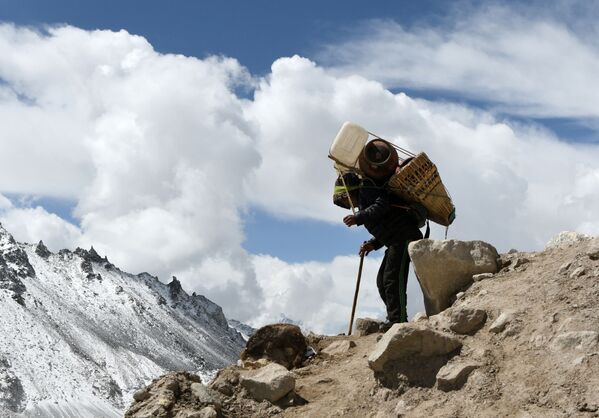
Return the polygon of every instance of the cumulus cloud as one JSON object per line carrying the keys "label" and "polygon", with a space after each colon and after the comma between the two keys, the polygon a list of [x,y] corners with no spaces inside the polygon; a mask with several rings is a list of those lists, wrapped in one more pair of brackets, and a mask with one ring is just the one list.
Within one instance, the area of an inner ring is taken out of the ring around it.
{"label": "cumulus cloud", "polygon": [[596,25],[592,24],[599,12],[597,6],[588,2],[560,2],[550,4],[537,2],[533,5],[476,7],[463,8],[463,2],[457,2],[454,13],[445,18],[444,24],[433,27],[425,24],[407,27],[391,20],[367,22],[358,35],[343,43],[330,45],[321,55],[321,61],[334,67],[342,73],[358,73],[392,87],[442,90],[460,97],[468,97],[494,103],[502,111],[535,116],[591,118],[599,118],[599,82],[596,75],[599,70],[599,48]]}
{"label": "cumulus cloud", "polygon": [[[74,215],[80,220],[80,227],[69,227],[65,239],[71,239],[71,245],[93,246],[129,271],[150,271],[167,278],[171,273],[191,271],[206,259],[229,260],[240,252],[243,239],[241,212],[245,206],[244,183],[249,174],[261,161],[255,147],[253,129],[243,116],[242,102],[233,92],[238,84],[252,84],[246,71],[235,59],[211,57],[205,60],[157,53],[145,39],[124,32],[86,31],[71,27],[50,28],[42,32],[6,25],[0,25],[0,53],[4,56],[0,69],[3,93],[0,97],[0,121],[9,128],[0,143],[0,191],[69,197],[77,202]],[[6,224],[15,226],[17,236],[29,238],[36,230],[20,221],[24,217],[55,219],[39,208],[8,212],[4,217]],[[204,277],[204,282],[218,281],[225,287],[253,290],[252,298],[261,299],[252,269],[235,268],[242,276],[241,283],[228,277]],[[244,307],[229,299],[216,301],[230,308],[233,315],[244,316]],[[184,275],[181,279],[190,288],[206,289],[196,276]]]}
{"label": "cumulus cloud", "polygon": [[[263,312],[255,320],[256,324],[275,321],[283,315],[295,319],[300,319],[304,327],[331,333],[345,332],[344,327],[348,324],[357,271],[356,257],[337,257],[330,263],[320,263],[316,262],[291,264],[270,256],[255,256],[253,261],[260,284],[265,290],[266,301]],[[362,284],[360,304],[360,313],[373,311],[380,312],[380,302],[373,296],[373,280],[365,280]],[[376,273],[378,266],[374,259],[366,259],[364,271],[365,277]]]}
{"label": "cumulus cloud", "polygon": [[55,251],[64,248],[70,248],[81,238],[81,232],[78,227],[73,225],[54,214],[47,212],[43,207],[37,206],[33,208],[17,208],[11,204],[2,206],[2,197],[0,194],[0,221],[4,227],[20,241],[31,243],[36,243],[41,239],[51,249]]}
{"label": "cumulus cloud", "polygon": [[[567,144],[542,128],[497,119],[493,114],[455,104],[445,104],[413,99],[402,93],[392,94],[380,84],[357,76],[337,76],[305,59],[293,57],[280,59],[274,64],[269,78],[263,81],[247,112],[261,129],[257,147],[266,147],[262,163],[256,171],[252,200],[275,212],[297,217],[310,217],[333,222],[339,222],[340,213],[330,206],[330,193],[333,174],[330,161],[324,158],[332,140],[344,117],[357,122],[401,146],[416,152],[425,151],[436,163],[457,207],[458,218],[450,230],[450,236],[465,239],[486,239],[505,251],[514,245],[524,249],[538,249],[553,234],[565,229],[584,229],[583,225],[596,222],[593,214],[578,210],[581,206],[594,205],[591,190],[595,191],[593,180],[586,180],[578,194],[572,186],[581,183],[580,172],[591,173],[598,168],[599,148],[594,145]],[[443,232],[436,228],[434,236],[441,237]],[[275,109],[275,116],[269,117],[269,109]]]}
{"label": "cumulus cloud", "polygon": [[0,195],[0,210],[4,210],[12,208],[12,202],[7,198],[1,194]]}
{"label": "cumulus cloud", "polygon": [[335,179],[332,161],[326,158],[330,144],[340,126],[346,119],[374,123],[384,118],[376,116],[380,109],[373,108],[373,104],[389,98],[390,94],[380,84],[358,77],[335,77],[309,60],[298,56],[276,60],[273,64],[271,74],[260,82],[253,101],[246,104],[246,115],[258,129],[257,149],[262,157],[262,162],[249,183],[250,197],[253,203],[281,216],[300,217],[331,220],[339,218],[341,210],[329,204],[332,184]]}
{"label": "cumulus cloud", "polygon": [[[357,257],[341,254],[329,262],[288,263],[268,255],[254,256],[243,249],[245,210],[255,205],[276,216],[339,223],[345,212],[331,205],[332,162],[326,158],[331,141],[344,120],[352,120],[412,151],[425,150],[437,165],[455,201],[459,216],[450,230],[450,237],[487,240],[501,248],[536,249],[560,230],[599,231],[595,214],[599,208],[599,149],[596,145],[568,144],[542,128],[500,119],[492,113],[458,104],[432,102],[390,92],[382,82],[320,66],[303,57],[281,58],[273,63],[271,73],[256,80],[234,59],[218,57],[204,59],[157,53],[145,39],[124,32],[86,31],[71,27],[49,28],[46,33],[0,24],[0,122],[7,127],[0,141],[0,192],[68,197],[76,202],[74,214],[80,225],[73,225],[40,207],[21,207],[0,196],[0,220],[22,241],[44,240],[53,248],[93,245],[126,271],[156,273],[163,279],[176,274],[188,291],[199,291],[223,306],[228,315],[260,325],[283,314],[319,331],[343,332],[349,318],[358,262]],[[382,317],[383,309],[373,282],[380,258],[367,258],[358,315]],[[410,314],[421,309],[421,300],[413,277],[410,283]],[[252,100],[236,96],[236,87],[256,89]],[[416,80],[419,66],[398,68]],[[433,237],[442,238],[442,229],[435,228]],[[566,102],[564,115],[572,110]]]}
{"label": "cumulus cloud", "polygon": [[[302,326],[307,329],[332,334],[347,332],[357,279],[359,260],[358,256],[339,256],[328,262],[287,263],[275,257],[264,255],[251,257],[261,287],[265,293],[265,301],[260,315],[252,319],[255,325],[277,321],[283,315],[300,321]],[[364,259],[363,271],[355,317],[365,317],[385,319],[385,312],[376,287],[376,277],[383,255],[382,250],[378,253],[373,253]],[[410,318],[417,312],[424,311],[423,302],[415,275],[411,275],[408,281],[408,314]]]}

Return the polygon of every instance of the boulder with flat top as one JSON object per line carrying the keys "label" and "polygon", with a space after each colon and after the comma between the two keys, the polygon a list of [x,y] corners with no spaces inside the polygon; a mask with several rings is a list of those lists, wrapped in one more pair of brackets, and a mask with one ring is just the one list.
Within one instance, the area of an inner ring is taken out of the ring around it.
{"label": "boulder with flat top", "polygon": [[241,377],[241,385],[247,390],[251,397],[258,401],[266,400],[271,402],[275,402],[282,398],[295,388],[295,376],[284,367],[276,363],[272,363],[262,368],[251,372]]}
{"label": "boulder with flat top", "polygon": [[374,350],[369,356],[368,361],[370,368],[376,372],[384,371],[386,363],[411,356],[428,357],[443,355],[450,353],[460,348],[462,344],[460,340],[450,335],[436,331],[421,325],[413,323],[399,323],[393,325],[385,334],[377,344]]}
{"label": "boulder with flat top", "polygon": [[436,240],[424,239],[410,243],[408,250],[418,279],[423,292],[426,312],[430,316],[441,312],[450,306],[458,292],[472,283],[474,275],[485,273],[496,273],[499,267],[498,262],[499,256],[496,249],[488,243],[480,241]]}

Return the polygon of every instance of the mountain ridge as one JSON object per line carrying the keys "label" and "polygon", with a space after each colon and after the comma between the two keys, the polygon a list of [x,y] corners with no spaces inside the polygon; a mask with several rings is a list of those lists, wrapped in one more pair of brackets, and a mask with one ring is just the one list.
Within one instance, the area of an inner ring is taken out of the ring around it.
{"label": "mountain ridge", "polygon": [[17,242],[0,223],[0,327],[3,337],[0,341],[0,415],[14,417],[92,416],[121,417],[134,391],[162,373],[172,370],[191,370],[207,378],[217,369],[235,361],[244,344],[243,336],[229,326],[221,308],[202,295],[188,295],[175,277],[166,285],[147,272],[134,275],[122,271],[92,249],[61,250],[54,255],[41,241],[36,245]]}

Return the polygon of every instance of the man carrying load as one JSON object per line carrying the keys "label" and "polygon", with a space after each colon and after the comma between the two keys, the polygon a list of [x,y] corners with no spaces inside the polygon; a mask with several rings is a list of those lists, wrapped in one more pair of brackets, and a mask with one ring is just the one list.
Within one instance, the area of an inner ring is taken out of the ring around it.
{"label": "man carrying load", "polygon": [[407,322],[407,285],[410,261],[407,249],[410,242],[424,238],[418,226],[422,224],[422,218],[416,210],[398,197],[390,193],[387,188],[371,179],[364,177],[361,182],[358,195],[358,202],[359,210],[356,214],[344,216],[343,221],[348,227],[354,225],[363,225],[374,237],[360,246],[359,253],[361,257],[386,245],[385,254],[377,276],[377,287],[381,298],[385,304],[387,313],[386,329],[394,323]]}
{"label": "man carrying load", "polygon": [[[348,335],[351,331],[358,295],[364,256],[384,246],[387,248],[377,276],[377,287],[387,309],[386,328],[397,322],[407,322],[407,283],[409,268],[408,243],[423,238],[419,228],[427,224],[426,239],[429,234],[428,219],[448,228],[455,218],[455,208],[448,192],[442,182],[436,167],[424,152],[415,154],[369,132],[360,126],[350,122],[345,122],[336,137],[329,151],[329,157],[335,162],[334,167],[339,176],[335,185],[333,201],[337,206],[352,210],[352,214],[344,217],[343,221],[347,226],[362,225],[373,235],[372,239],[363,243],[359,249],[360,261]],[[375,137],[368,143],[369,136]]]}

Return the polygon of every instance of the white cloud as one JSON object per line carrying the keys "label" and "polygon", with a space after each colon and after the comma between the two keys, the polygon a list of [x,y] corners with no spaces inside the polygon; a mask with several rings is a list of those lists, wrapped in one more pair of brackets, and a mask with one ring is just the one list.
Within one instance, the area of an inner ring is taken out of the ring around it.
{"label": "white cloud", "polygon": [[[318,263],[288,264],[281,260],[268,256],[256,256],[253,260],[259,282],[265,292],[266,300],[261,316],[255,319],[255,323],[267,323],[277,320],[281,314],[296,320],[302,320],[304,328],[333,333],[345,332],[349,319],[358,265],[354,257],[337,257],[330,263]],[[372,281],[363,281],[362,286],[361,310],[366,310],[373,304],[372,291]],[[373,260],[366,259],[364,276],[370,276],[378,268]]]}
{"label": "white cloud", "polygon": [[48,212],[43,208],[39,206],[32,208],[17,208],[11,204],[2,206],[2,200],[9,201],[0,195],[0,222],[18,241],[32,243],[36,243],[41,239],[52,251],[57,251],[64,248],[72,248],[73,244],[79,240],[81,235],[79,228],[62,219],[56,215]]}
{"label": "white cloud", "polygon": [[332,220],[338,218],[342,212],[331,204],[331,189],[335,178],[332,161],[327,158],[329,146],[337,130],[345,119],[358,120],[371,119],[378,112],[371,109],[371,101],[390,96],[379,84],[357,77],[335,78],[306,58],[295,57],[278,59],[272,66],[272,71],[268,78],[261,81],[253,101],[246,104],[246,115],[258,129],[257,149],[262,157],[262,163],[249,186],[249,195],[253,203],[263,207],[281,216],[290,216]]}
{"label": "white cloud", "polygon": [[[49,28],[46,34],[4,24],[0,26],[0,78],[4,81],[0,103],[0,123],[9,127],[0,142],[0,191],[7,192],[70,197],[78,203],[74,215],[80,219],[81,235],[65,233],[72,245],[94,246],[119,266],[134,272],[146,270],[167,278],[172,272],[191,271],[207,259],[220,259],[233,264],[232,257],[240,255],[243,238],[240,213],[246,205],[244,181],[261,160],[255,148],[253,129],[243,116],[242,101],[232,92],[238,83],[251,84],[247,71],[233,59],[213,57],[203,60],[177,55],[165,55],[155,52],[145,39],[124,32],[86,31],[71,27]],[[261,300],[252,269],[245,268],[239,287],[252,292],[251,297]],[[191,289],[204,290],[223,277],[182,277]],[[36,210],[13,212],[14,221],[6,215],[6,223],[16,225],[23,216],[53,218]],[[219,299],[232,315],[245,315],[245,308],[231,299]],[[28,237],[37,231],[30,227],[14,232],[21,237]]]}
{"label": "white cloud", "polygon": [[[0,123],[8,127],[0,140],[0,192],[70,197],[77,202],[75,215],[80,221],[80,229],[39,208],[15,207],[0,198],[0,218],[19,240],[36,241],[41,238],[54,248],[92,245],[122,268],[133,272],[148,271],[164,278],[177,274],[188,291],[200,291],[223,306],[227,315],[258,324],[284,314],[318,330],[345,331],[354,290],[358,259],[341,254],[329,263],[289,264],[267,255],[255,257],[244,250],[243,212],[251,205],[260,206],[276,216],[339,222],[345,213],[331,204],[332,164],[326,157],[331,141],[344,120],[352,120],[409,149],[426,151],[436,163],[457,204],[458,218],[449,236],[465,239],[484,239],[504,250],[537,248],[562,229],[597,232],[599,149],[596,145],[571,145],[536,127],[500,120],[490,113],[456,104],[428,102],[389,92],[382,84],[356,75],[342,75],[298,56],[276,60],[268,77],[255,81],[236,60],[224,58],[201,59],[156,53],[144,39],[124,32],[86,31],[70,27],[50,29],[47,34],[0,24],[0,79]],[[374,283],[379,259],[367,258],[358,315],[381,316],[383,311]],[[410,283],[410,314],[422,308],[414,279]],[[240,98],[234,93],[237,86],[256,88],[253,100]],[[440,228],[435,228],[434,237],[443,237]]]}
{"label": "white cloud", "polygon": [[[584,223],[594,221],[594,214],[582,212],[572,205],[569,196],[581,170],[595,170],[599,165],[599,150],[598,146],[569,144],[558,140],[550,133],[534,126],[499,121],[491,114],[454,104],[447,105],[412,99],[404,94],[393,95],[379,84],[356,76],[337,77],[304,59],[295,57],[278,59],[268,80],[263,81],[254,101],[248,104],[248,113],[259,127],[258,148],[264,147],[263,164],[257,169],[252,196],[253,201],[281,214],[339,222],[343,213],[330,207],[332,176],[331,162],[324,157],[333,138],[344,117],[355,121],[406,148],[417,152],[424,150],[436,162],[457,206],[458,218],[450,230],[450,236],[465,239],[486,239],[504,250],[514,247],[525,249],[539,248],[552,235],[564,229],[581,229]],[[585,205],[596,207],[591,193],[583,198]],[[435,237],[441,237],[441,231],[436,229]]]}
{"label": "white cloud", "polygon": [[[312,262],[290,264],[272,256],[260,255],[252,258],[259,284],[265,293],[265,302],[261,307],[261,315],[253,320],[256,325],[278,320],[282,314],[295,320],[300,320],[306,329],[332,334],[347,333],[358,273],[359,256],[337,256],[329,263]],[[360,286],[355,318],[366,317],[385,319],[385,311],[376,286],[376,277],[383,255],[381,250],[365,258]],[[408,283],[408,314],[411,318],[416,312],[424,311],[423,300],[415,276],[411,274]]]}
{"label": "white cloud", "polygon": [[13,206],[10,200],[1,194],[0,195],[0,211],[12,208]]}
{"label": "white cloud", "polygon": [[599,11],[591,2],[562,2],[559,6],[536,2],[536,6],[509,6],[472,7],[466,11],[456,6],[456,11],[445,18],[445,24],[434,26],[424,24],[406,27],[390,20],[370,22],[362,28],[359,35],[339,44],[330,45],[321,55],[321,61],[334,67],[343,74],[359,74],[382,82],[386,85],[408,88],[444,90],[456,94],[459,99],[465,96],[497,104],[500,110],[528,115],[588,118],[599,118],[599,82],[596,75],[599,71],[599,51],[595,21]]}

